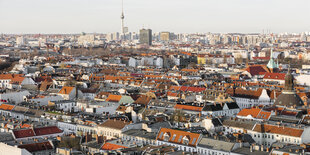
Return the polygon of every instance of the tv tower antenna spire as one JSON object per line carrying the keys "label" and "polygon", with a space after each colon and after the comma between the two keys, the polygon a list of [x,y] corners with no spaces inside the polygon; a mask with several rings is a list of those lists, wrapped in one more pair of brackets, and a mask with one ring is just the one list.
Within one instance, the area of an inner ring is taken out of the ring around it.
{"label": "tv tower antenna spire", "polygon": [[121,33],[124,34],[124,20],[125,16],[124,15],[123,4],[123,0],[122,1],[122,7],[121,20]]}

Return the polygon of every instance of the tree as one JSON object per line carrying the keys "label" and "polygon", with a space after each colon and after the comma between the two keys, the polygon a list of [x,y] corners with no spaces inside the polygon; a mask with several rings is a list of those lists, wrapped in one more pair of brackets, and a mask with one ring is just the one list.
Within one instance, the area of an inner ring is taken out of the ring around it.
{"label": "tree", "polygon": [[75,149],[80,150],[80,138],[65,138],[60,142],[58,147],[63,147],[71,149],[71,148]]}

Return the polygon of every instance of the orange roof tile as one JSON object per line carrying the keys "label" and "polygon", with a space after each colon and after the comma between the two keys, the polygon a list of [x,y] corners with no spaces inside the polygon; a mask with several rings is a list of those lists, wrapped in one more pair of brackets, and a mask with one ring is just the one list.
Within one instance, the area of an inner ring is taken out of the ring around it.
{"label": "orange roof tile", "polygon": [[0,79],[5,79],[6,80],[14,78],[13,77],[13,75],[11,74],[0,74]]}
{"label": "orange roof tile", "polygon": [[169,136],[168,142],[173,143],[183,144],[183,139],[184,137],[188,138],[189,142],[188,145],[192,146],[196,146],[198,143],[200,139],[200,134],[196,133],[194,133],[178,130],[166,128],[161,128],[157,135],[156,140],[160,140],[163,141],[165,136],[163,135],[168,134]]}
{"label": "orange roof tile", "polygon": [[189,69],[185,68],[180,71],[184,72],[198,72],[198,69]]}
{"label": "orange roof tile", "polygon": [[304,130],[302,129],[292,128],[284,126],[280,126],[267,124],[256,124],[254,130],[254,131],[264,133],[271,133],[290,136],[296,137],[300,137],[302,134]]}
{"label": "orange roof tile", "polygon": [[106,143],[100,148],[103,150],[115,150],[124,148],[128,148],[127,147],[115,144],[110,143]]}
{"label": "orange roof tile", "polygon": [[176,104],[174,108],[177,109],[189,110],[194,111],[202,111],[203,107],[200,107],[188,105]]}
{"label": "orange roof tile", "polygon": [[67,95],[71,93],[71,92],[75,87],[64,86],[58,93],[61,94],[67,94]]}
{"label": "orange roof tile", "polygon": [[116,95],[110,94],[106,100],[108,102],[119,102],[121,100],[122,96],[120,95]]}
{"label": "orange roof tile", "polygon": [[256,118],[260,112],[262,110],[258,108],[252,108],[250,109],[243,109],[236,115],[238,116],[242,116],[246,117],[246,116],[250,115],[254,118]]}
{"label": "orange roof tile", "polygon": [[10,111],[15,107],[14,105],[2,104],[0,105],[0,109]]}

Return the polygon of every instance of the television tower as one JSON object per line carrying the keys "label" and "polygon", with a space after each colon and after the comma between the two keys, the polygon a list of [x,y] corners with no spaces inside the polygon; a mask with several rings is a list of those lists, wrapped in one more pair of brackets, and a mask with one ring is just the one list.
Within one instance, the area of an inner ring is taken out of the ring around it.
{"label": "television tower", "polygon": [[124,20],[125,16],[124,18],[123,4],[123,0],[122,1],[122,7],[121,20],[121,34],[125,35],[123,34],[125,33],[124,30]]}

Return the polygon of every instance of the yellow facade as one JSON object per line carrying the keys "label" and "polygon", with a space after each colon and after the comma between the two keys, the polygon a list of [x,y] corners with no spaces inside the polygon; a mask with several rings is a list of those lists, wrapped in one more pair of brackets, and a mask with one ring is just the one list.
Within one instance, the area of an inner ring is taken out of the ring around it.
{"label": "yellow facade", "polygon": [[197,63],[201,65],[206,64],[206,57],[204,56],[197,56]]}

